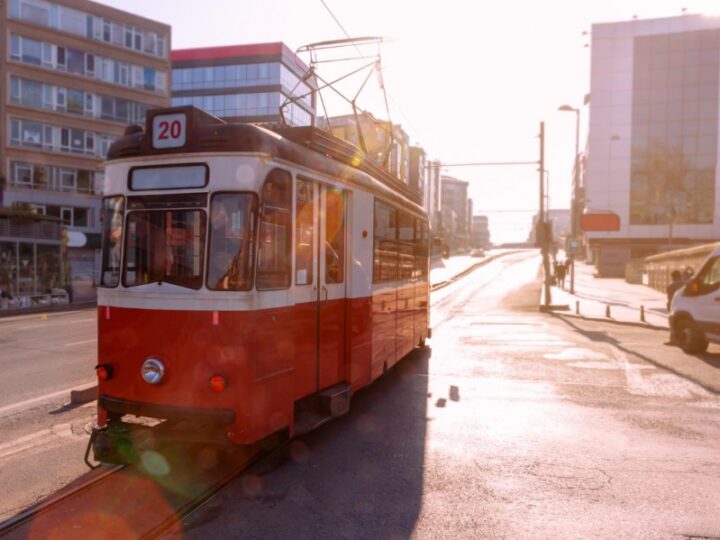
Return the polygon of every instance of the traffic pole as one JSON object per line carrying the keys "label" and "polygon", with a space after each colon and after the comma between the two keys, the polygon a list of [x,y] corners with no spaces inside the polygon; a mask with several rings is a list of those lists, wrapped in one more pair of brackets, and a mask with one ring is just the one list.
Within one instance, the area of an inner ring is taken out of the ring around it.
{"label": "traffic pole", "polygon": [[540,151],[539,172],[540,188],[539,209],[536,232],[536,237],[539,235],[540,244],[543,262],[544,278],[544,290],[545,306],[549,306],[551,302],[550,275],[549,248],[549,241],[545,219],[544,182],[544,122],[540,122]]}

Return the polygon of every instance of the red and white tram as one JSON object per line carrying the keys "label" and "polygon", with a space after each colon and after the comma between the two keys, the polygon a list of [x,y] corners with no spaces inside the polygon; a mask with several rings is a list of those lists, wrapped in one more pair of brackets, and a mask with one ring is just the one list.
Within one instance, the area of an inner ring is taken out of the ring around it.
{"label": "red and white tram", "polygon": [[[240,445],[253,443],[284,429],[291,436],[347,411],[352,393],[372,382],[429,336],[428,222],[418,197],[403,184],[381,179],[380,169],[362,160],[354,147],[313,128],[288,128],[274,132],[255,125],[227,123],[190,106],[149,111],[146,130],[134,125],[110,149],[105,175],[101,285],[98,291],[98,423],[90,442],[97,460],[112,462],[133,461],[133,444],[148,428],[128,421],[132,415],[166,420],[166,436],[190,440],[222,440]],[[318,136],[325,146],[317,152]]]}

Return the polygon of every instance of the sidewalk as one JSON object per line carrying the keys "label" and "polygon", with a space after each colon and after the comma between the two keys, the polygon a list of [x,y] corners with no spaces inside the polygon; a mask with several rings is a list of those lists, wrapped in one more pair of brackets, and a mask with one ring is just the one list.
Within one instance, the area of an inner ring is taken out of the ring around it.
{"label": "sidewalk", "polygon": [[[666,295],[644,285],[631,284],[620,278],[596,278],[594,274],[596,270],[594,266],[581,262],[575,262],[575,294],[570,294],[570,275],[566,277],[564,290],[558,286],[551,287],[551,304],[556,306],[565,305],[569,306],[569,311],[560,311],[563,315],[591,319],[597,319],[627,323],[643,324],[660,328],[668,328],[666,301]],[[641,320],[641,308],[644,308],[644,321]],[[544,305],[544,297],[540,301]]]}

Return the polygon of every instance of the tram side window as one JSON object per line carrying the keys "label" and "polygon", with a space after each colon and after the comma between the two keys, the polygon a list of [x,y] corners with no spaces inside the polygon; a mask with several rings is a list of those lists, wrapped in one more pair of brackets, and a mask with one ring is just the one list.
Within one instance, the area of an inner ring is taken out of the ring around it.
{"label": "tram side window", "polygon": [[398,213],[398,234],[399,238],[398,247],[399,258],[398,275],[398,279],[405,280],[413,278],[415,270],[415,261],[414,257],[415,249],[414,243],[415,235],[415,219],[409,214],[400,210]]}
{"label": "tram side window", "polygon": [[396,280],[398,271],[397,215],[398,213],[396,209],[376,199],[374,210],[374,238],[373,261],[373,282],[378,283]]}
{"label": "tram side window", "polygon": [[124,197],[120,196],[114,196],[103,199],[102,206],[102,224],[103,229],[102,238],[102,262],[101,285],[107,287],[114,287],[119,284],[123,226],[124,212]]}
{"label": "tram side window", "polygon": [[308,285],[313,283],[314,225],[314,207],[313,182],[298,178],[296,190],[296,269],[296,285]]}
{"label": "tram side window", "polygon": [[325,255],[326,263],[326,283],[331,284],[343,283],[344,279],[345,239],[345,202],[344,191],[337,189],[328,187],[326,191],[326,237]]}
{"label": "tram side window", "polygon": [[223,193],[214,195],[212,199],[210,221],[211,225],[208,264],[207,288],[214,290],[248,290],[252,288],[252,264],[254,251],[255,233],[256,196],[254,194]]}
{"label": "tram side window", "polygon": [[259,245],[257,263],[256,285],[258,290],[282,289],[290,286],[292,265],[291,260],[292,227],[291,218],[292,182],[291,175],[286,171],[275,169],[268,176],[262,188],[262,207],[259,228]]}

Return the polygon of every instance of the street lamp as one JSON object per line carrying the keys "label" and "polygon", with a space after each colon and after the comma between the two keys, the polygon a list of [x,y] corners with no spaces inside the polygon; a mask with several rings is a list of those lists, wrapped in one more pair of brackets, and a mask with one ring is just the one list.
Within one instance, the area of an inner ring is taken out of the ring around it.
{"label": "street lamp", "polygon": [[[579,176],[579,142],[580,120],[580,109],[572,107],[569,105],[561,105],[558,110],[564,112],[576,112],[575,161],[573,179],[573,191],[571,207],[571,240],[576,242],[578,234],[578,210],[577,206],[578,200]],[[570,293],[574,295],[574,288],[575,266],[574,262],[575,254],[571,252],[570,257],[571,264],[570,281]]]}

